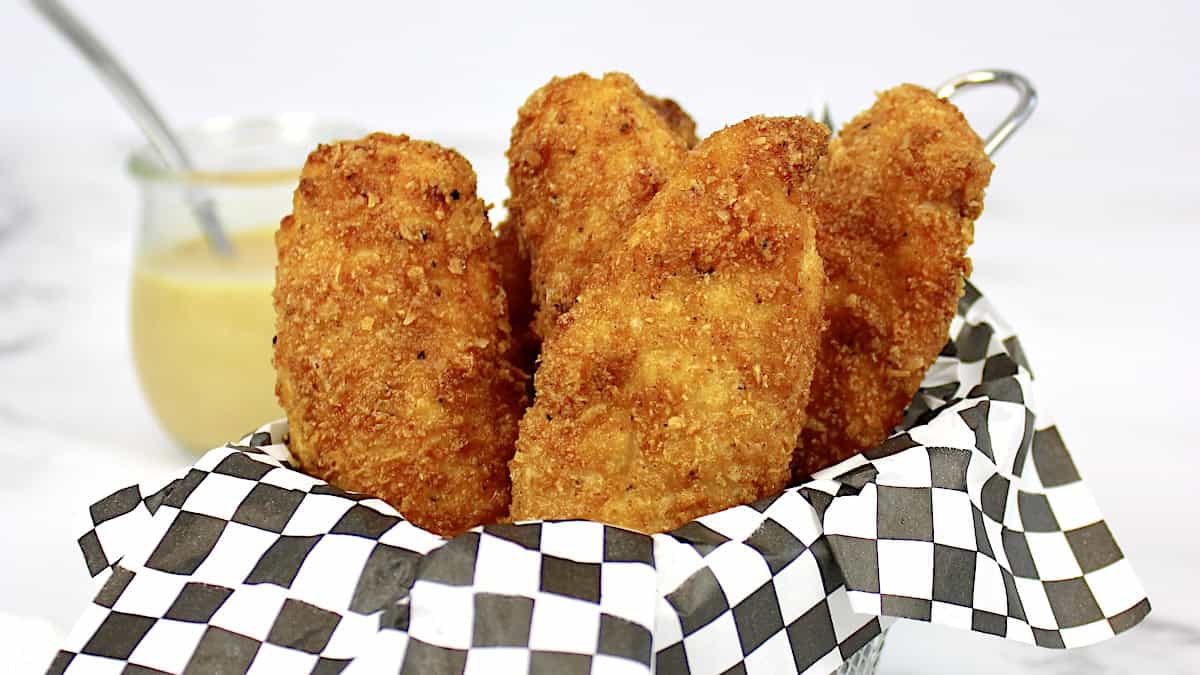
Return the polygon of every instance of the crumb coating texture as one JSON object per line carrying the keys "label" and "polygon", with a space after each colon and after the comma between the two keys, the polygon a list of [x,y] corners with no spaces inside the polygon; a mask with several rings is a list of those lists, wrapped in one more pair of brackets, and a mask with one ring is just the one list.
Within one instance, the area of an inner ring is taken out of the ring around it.
{"label": "crumb coating texture", "polygon": [[828,131],[804,118],[753,118],[725,129],[702,141],[629,229],[628,237],[588,279],[579,301],[544,345],[535,401],[522,420],[517,453],[512,462],[514,519],[586,518],[651,532],[666,531],[701,515],[774,494],[787,484],[791,454],[802,424],[821,326],[824,279],[815,241],[816,216],[806,184],[827,143]]}
{"label": "crumb coating texture", "polygon": [[284,219],[277,235],[278,263],[275,289],[277,396],[290,421],[290,447],[306,471],[344,489],[372,494],[390,503],[415,524],[445,535],[506,516],[511,493],[506,463],[513,453],[518,420],[524,406],[525,377],[511,363],[510,330],[496,262],[496,247],[470,164],[454,151],[403,136],[373,134],[360,140],[323,145],[309,155],[294,195],[293,213]]}
{"label": "crumb coating texture", "polygon": [[924,375],[945,344],[970,263],[967,254],[992,168],[981,141],[955,106],[919,86],[902,85],[881,93],[873,106],[846,124],[833,140],[815,179],[819,219],[818,246],[828,278],[826,314],[829,324],[818,358],[806,423],[792,467],[798,480],[883,441],[901,420]]}
{"label": "crumb coating texture", "polygon": [[519,110],[508,153],[510,198],[507,203],[509,218],[502,230],[513,227],[523,243],[522,251],[529,257],[534,339],[543,340],[553,332],[560,316],[572,307],[587,276],[625,236],[630,225],[679,166],[690,145],[695,145],[695,124],[675,102],[649,96],[626,74],[610,73],[599,79],[583,74],[554,79],[533,93]]}

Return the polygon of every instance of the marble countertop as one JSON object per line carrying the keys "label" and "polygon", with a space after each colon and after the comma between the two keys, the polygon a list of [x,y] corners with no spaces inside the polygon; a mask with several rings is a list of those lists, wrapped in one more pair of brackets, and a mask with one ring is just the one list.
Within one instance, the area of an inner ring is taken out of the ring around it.
{"label": "marble countertop", "polygon": [[[1191,351],[1200,332],[1194,262],[1200,243],[1200,208],[1196,201],[1195,141],[1189,131],[1200,107],[1196,93],[1186,92],[1150,126],[1106,135],[1113,121],[1094,109],[1129,111],[1150,89],[1170,90],[1200,58],[1194,44],[1170,31],[1113,57],[1099,37],[1088,41],[1067,30],[1073,19],[1064,14],[1033,30],[1026,67],[1047,93],[1038,121],[1001,154],[986,213],[977,226],[974,280],[1017,330],[1060,428],[1112,529],[1148,591],[1154,610],[1142,626],[1107,643],[1068,652],[1044,650],[911,622],[900,622],[891,630],[880,673],[1193,673],[1200,660],[1200,593],[1194,579],[1200,552],[1194,480],[1200,469],[1200,435],[1194,422],[1200,366]],[[11,670],[39,672],[92,593],[75,541],[90,501],[130,482],[180,469],[194,458],[172,446],[147,409],[139,391],[129,350],[127,295],[138,197],[121,167],[136,134],[75,60],[28,17],[0,7],[0,79],[17,91],[0,124],[0,463],[0,516],[6,543],[0,547],[0,651]],[[192,111],[188,121],[225,110],[162,74],[189,62],[172,49],[156,64],[149,57],[162,39],[138,35],[114,17],[88,16],[120,38],[173,108]],[[1150,73],[1122,93],[1077,85],[1066,74],[1072,67],[1048,42],[1054,36],[1092,59],[1125,59],[1128,70]],[[426,135],[461,147],[478,169],[482,194],[498,204],[503,198],[503,134],[435,133]],[[230,78],[228,96],[250,102],[240,111],[295,106],[331,113],[325,97],[303,97],[308,80],[280,75],[277,88],[261,95],[254,77]],[[515,92],[489,110],[447,111],[446,129],[505,128],[521,96],[549,73],[514,55],[506,69],[523,64],[530,73],[504,83]],[[700,127],[710,129],[744,112],[686,76],[647,66],[650,76],[664,82],[675,76],[695,93]],[[411,116],[407,101],[388,107],[366,91],[363,107],[348,116],[398,131]],[[266,62],[301,22],[317,20],[301,11],[256,47]],[[610,68],[600,45],[582,57],[564,43],[569,70]],[[986,35],[967,49],[972,59],[996,62],[1006,51]],[[633,48],[631,55],[610,64],[631,70],[659,61],[655,52]],[[863,74],[869,55],[840,66],[864,90],[879,83]],[[1196,22],[1149,14],[1131,20],[1141,30]],[[1124,17],[1112,14],[1096,29],[1114,41],[1127,35]],[[22,57],[37,61],[39,77],[3,72]],[[913,56],[899,65],[927,74],[935,71],[933,56]],[[113,16],[156,10],[117,1]],[[928,34],[953,35],[953,26],[929,18]],[[341,48],[343,58],[354,61],[361,42]],[[480,39],[498,50],[503,43],[479,29]],[[218,19],[194,16],[187,19],[214,27]],[[482,79],[502,74],[486,63]],[[1177,66],[1154,70],[1168,55]],[[337,95],[349,96],[355,88],[342,84]],[[375,49],[391,48],[376,34]]]}

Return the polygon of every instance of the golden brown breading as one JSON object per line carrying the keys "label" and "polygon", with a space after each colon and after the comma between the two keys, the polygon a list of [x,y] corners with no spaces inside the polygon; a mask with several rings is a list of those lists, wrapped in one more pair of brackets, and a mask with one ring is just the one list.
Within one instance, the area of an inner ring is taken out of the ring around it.
{"label": "golden brown breading", "polygon": [[696,132],[696,125],[694,121],[682,107],[674,99],[656,97],[644,94],[643,97],[667,123],[668,125],[689,149],[695,147],[699,141]]}
{"label": "golden brown breading", "polygon": [[966,255],[992,168],[978,137],[954,105],[915,85],[902,85],[881,94],[874,106],[849,122],[833,141],[815,182],[820,222],[818,245],[829,281],[825,307],[829,328],[823,340],[805,426],[793,466],[797,480],[881,442],[901,420],[926,371],[944,345],[970,263]]}
{"label": "golden brown breading", "polygon": [[290,446],[306,471],[345,489],[368,493],[386,500],[418,526],[447,536],[506,515],[510,492],[506,462],[513,453],[517,422],[524,406],[524,377],[510,362],[510,331],[496,263],[495,244],[470,164],[456,152],[403,136],[373,134],[361,140],[322,145],[309,155],[294,197],[294,214],[285,218],[277,235],[278,261],[275,293],[277,394],[290,422]]}
{"label": "golden brown breading", "polygon": [[701,515],[778,492],[787,484],[789,460],[801,427],[820,333],[824,279],[815,243],[816,215],[804,184],[827,144],[828,131],[807,119],[755,117],[718,132],[701,142],[629,230],[628,237],[589,278],[579,300],[544,344],[535,401],[522,420],[517,453],[512,461],[513,519],[588,518],[648,532],[665,531]]}
{"label": "golden brown breading", "polygon": [[509,320],[512,328],[514,362],[527,374],[533,374],[540,343],[532,331],[533,309],[531,302],[530,271],[529,258],[522,249],[518,234],[511,221],[505,221],[500,228],[497,241],[497,254],[502,285],[506,294]]}
{"label": "golden brown breading", "polygon": [[535,308],[534,333],[542,339],[552,333],[559,316],[573,306],[585,275],[621,241],[628,227],[682,161],[687,149],[688,132],[694,140],[694,124],[676,104],[647,96],[629,76],[610,72],[599,80],[583,74],[555,79],[532,94],[519,111],[509,150],[509,221],[502,230],[515,225],[531,260],[531,283]]}

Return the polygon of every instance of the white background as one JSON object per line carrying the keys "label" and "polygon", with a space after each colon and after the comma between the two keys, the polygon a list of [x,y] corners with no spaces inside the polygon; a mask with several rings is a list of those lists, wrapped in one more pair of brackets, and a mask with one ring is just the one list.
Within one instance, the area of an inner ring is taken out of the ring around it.
{"label": "white background", "polygon": [[[478,168],[485,199],[503,201],[504,146],[519,103],[553,74],[628,70],[649,92],[678,99],[706,132],[756,113],[793,114],[826,99],[840,121],[869,104],[872,92],[906,80],[933,86],[963,69],[1004,66],[1027,74],[1038,86],[1042,103],[1032,122],[1000,153],[974,249],[975,281],[1015,325],[1074,457],[1150,593],[1154,611],[1146,625],[1108,644],[1068,653],[1042,651],[915,624],[901,624],[892,632],[881,672],[1127,672],[1189,672],[1200,659],[1195,562],[1199,557],[1194,486],[1200,466],[1197,400],[1195,261],[1200,250],[1200,141],[1200,53],[1194,33],[1200,13],[1193,3],[850,3],[528,3],[512,9],[490,4],[158,2],[111,1],[72,4],[121,57],[181,127],[215,115],[308,111],[459,146]],[[38,671],[90,593],[69,520],[107,490],[189,461],[158,430],[140,398],[127,352],[127,281],[138,202],[121,162],[138,140],[135,128],[75,54],[20,2],[0,3],[0,334],[17,324],[35,326],[35,340],[0,351],[0,658]],[[999,118],[1007,97],[983,93],[963,99],[964,109],[981,130]]]}

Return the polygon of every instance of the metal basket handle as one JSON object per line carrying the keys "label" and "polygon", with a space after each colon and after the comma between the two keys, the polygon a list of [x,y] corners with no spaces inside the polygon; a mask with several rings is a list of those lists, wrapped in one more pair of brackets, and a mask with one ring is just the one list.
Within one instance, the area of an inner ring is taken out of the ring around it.
{"label": "metal basket handle", "polygon": [[975,87],[984,87],[999,84],[1015,90],[1019,96],[1015,106],[1005,119],[985,138],[984,151],[990,157],[1029,119],[1037,105],[1037,94],[1030,81],[1023,76],[1012,71],[995,69],[985,69],[972,71],[959,75],[942,84],[936,91],[937,96],[951,100],[959,91]]}

